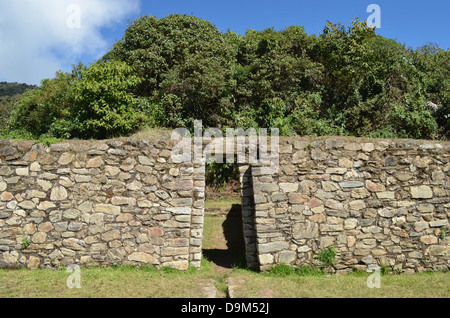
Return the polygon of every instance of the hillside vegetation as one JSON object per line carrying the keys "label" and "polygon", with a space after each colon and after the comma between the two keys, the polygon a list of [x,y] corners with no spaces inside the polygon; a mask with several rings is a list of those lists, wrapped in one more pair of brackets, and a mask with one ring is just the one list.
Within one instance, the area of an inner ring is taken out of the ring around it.
{"label": "hillside vegetation", "polygon": [[22,95],[25,91],[30,90],[37,87],[33,85],[14,83],[0,82],[0,132],[6,128],[9,124],[10,119],[11,121],[11,111],[14,107],[15,103],[21,99]]}
{"label": "hillside vegetation", "polygon": [[373,137],[440,139],[448,138],[450,129],[449,80],[450,76],[450,52],[430,43],[416,50],[378,35],[363,22],[355,20],[350,27],[328,23],[320,35],[308,35],[301,26],[292,26],[279,31],[269,28],[262,31],[248,30],[243,36],[230,31],[223,33],[210,22],[188,15],[170,15],[161,19],[149,16],[139,17],[131,23],[123,36],[104,57],[89,66],[75,65],[71,73],[58,72],[54,78],[43,80],[39,87],[27,92],[14,104],[11,117],[2,132],[3,136],[74,138],[105,138],[126,136],[144,128],[172,127],[193,127],[194,120],[203,120],[203,127],[279,128],[282,135],[339,135]]}

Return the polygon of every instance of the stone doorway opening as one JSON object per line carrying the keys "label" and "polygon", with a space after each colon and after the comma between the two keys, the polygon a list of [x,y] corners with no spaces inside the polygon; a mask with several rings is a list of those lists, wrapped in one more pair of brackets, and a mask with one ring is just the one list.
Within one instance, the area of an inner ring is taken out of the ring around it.
{"label": "stone doorway opening", "polygon": [[205,208],[203,230],[203,240],[202,249],[203,257],[214,264],[216,270],[221,271],[225,271],[235,267],[246,267],[244,235],[243,231],[242,212],[239,173],[239,168],[236,161],[233,163],[210,163],[206,165],[206,170],[205,179],[206,183],[205,194]]}

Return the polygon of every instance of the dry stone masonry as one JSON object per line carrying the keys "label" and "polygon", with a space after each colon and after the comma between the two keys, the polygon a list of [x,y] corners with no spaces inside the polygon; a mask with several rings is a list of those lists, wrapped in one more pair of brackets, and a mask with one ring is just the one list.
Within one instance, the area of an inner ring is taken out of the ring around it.
{"label": "dry stone masonry", "polygon": [[285,263],[299,266],[318,263],[316,256],[329,246],[337,252],[334,269],[341,272],[354,268],[364,270],[371,266],[385,266],[406,272],[428,270],[449,270],[449,251],[448,222],[450,214],[450,144],[446,143],[405,140],[372,140],[336,138],[318,139],[285,139],[280,146],[280,168],[275,175],[259,175],[257,166],[252,168],[257,249],[260,267],[266,269],[278,263]]}
{"label": "dry stone masonry", "polygon": [[152,142],[144,140],[114,140],[103,142],[73,141],[45,147],[28,141],[15,143],[2,140],[0,144],[0,265],[4,267],[26,266],[31,268],[78,264],[83,266],[116,264],[170,266],[184,270],[188,268],[189,262],[198,266],[200,261],[202,233],[196,229],[202,225],[204,191],[196,189],[204,187],[204,168],[186,164],[182,165],[170,163],[171,154],[169,141],[159,140]]}
{"label": "dry stone masonry", "polygon": [[[264,270],[281,263],[297,266],[318,264],[317,254],[331,246],[337,252],[333,271],[344,272],[355,268],[364,270],[373,265],[386,266],[406,272],[449,269],[450,163],[450,143],[412,140],[386,140],[330,137],[326,138],[280,138],[280,166],[275,174],[261,174],[261,165],[240,164],[242,214],[247,264]],[[186,270],[188,266],[201,267],[205,188],[205,164],[174,163],[170,155],[174,143],[167,138],[147,140],[67,141],[47,147],[30,141],[14,142],[7,140],[0,141],[0,267],[27,267],[32,269],[74,264],[82,266],[138,265],[168,266]]]}

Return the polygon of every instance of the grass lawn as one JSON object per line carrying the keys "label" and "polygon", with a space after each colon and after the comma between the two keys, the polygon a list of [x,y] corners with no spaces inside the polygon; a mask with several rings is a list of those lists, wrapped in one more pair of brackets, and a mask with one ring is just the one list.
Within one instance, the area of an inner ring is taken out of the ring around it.
{"label": "grass lawn", "polygon": [[177,271],[159,270],[148,267],[138,269],[130,267],[119,267],[115,268],[82,268],[80,272],[80,288],[69,288],[66,282],[72,273],[62,270],[0,270],[0,297],[16,297],[37,298],[42,297],[51,298],[55,297],[62,298],[71,297],[94,298],[148,298],[201,297],[201,289],[196,290],[193,286],[200,285],[202,279],[208,276],[199,272],[195,273],[181,273]]}
{"label": "grass lawn", "polygon": [[380,280],[380,288],[369,288],[367,285],[367,280],[371,274],[365,273],[352,273],[345,275],[331,275],[321,274],[278,276],[267,273],[255,273],[241,272],[238,270],[231,275],[241,280],[242,284],[235,292],[235,296],[244,298],[251,297],[264,297],[264,295],[271,295],[277,298],[413,298],[417,297],[424,298],[450,298],[450,273],[423,273],[412,275],[381,275]]}
{"label": "grass lawn", "polygon": [[230,278],[239,283],[234,289],[234,296],[240,298],[263,298],[267,297],[282,298],[413,298],[450,298],[450,273],[424,273],[412,275],[382,275],[380,281],[380,288],[368,288],[366,282],[369,274],[363,273],[354,273],[346,275],[330,275],[322,274],[300,275],[296,274],[285,276],[269,273],[260,273],[242,269],[234,269],[225,274],[215,272],[211,263],[205,260],[201,270],[192,269],[186,272],[165,269],[121,267],[113,268],[82,268],[80,274],[80,288],[69,289],[65,281],[73,274],[63,270],[0,270],[0,298],[79,298],[204,298],[202,287],[207,282],[213,280],[216,288],[224,294],[227,289],[226,280]]}
{"label": "grass lawn", "polygon": [[225,210],[229,210],[230,208],[233,204],[237,205],[241,205],[241,200],[238,198],[229,197],[225,197],[220,200],[214,200],[206,198],[205,203],[205,210],[208,212],[210,210],[220,209]]}

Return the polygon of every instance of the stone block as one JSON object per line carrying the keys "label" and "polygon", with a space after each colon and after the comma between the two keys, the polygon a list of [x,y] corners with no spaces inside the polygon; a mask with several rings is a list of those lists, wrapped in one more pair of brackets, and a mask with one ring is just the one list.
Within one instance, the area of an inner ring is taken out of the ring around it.
{"label": "stone block", "polygon": [[297,223],[292,226],[292,234],[295,239],[310,239],[317,238],[319,235],[319,225],[316,223],[308,221],[304,221],[306,222],[301,222]]}
{"label": "stone block", "polygon": [[284,241],[276,241],[274,242],[265,243],[261,244],[258,244],[257,248],[259,253],[262,254],[272,253],[277,252],[288,249],[290,244]]}
{"label": "stone block", "polygon": [[50,200],[55,201],[62,201],[67,199],[68,195],[68,193],[66,189],[62,186],[54,186],[52,189],[50,196]]}
{"label": "stone block", "polygon": [[395,198],[395,192],[391,191],[385,191],[383,192],[377,192],[376,194],[378,199],[383,200],[394,200]]}
{"label": "stone block", "polygon": [[342,182],[338,184],[344,189],[351,188],[359,188],[364,186],[364,183],[359,181],[350,181],[346,182]]}
{"label": "stone block", "polygon": [[376,192],[385,191],[385,186],[381,184],[376,184],[378,183],[373,182],[370,180],[366,180],[365,185],[368,190],[372,192]]}
{"label": "stone block", "polygon": [[128,260],[131,261],[135,262],[148,264],[153,265],[158,263],[155,257],[149,254],[142,252],[135,252],[128,256]]}
{"label": "stone block", "polygon": [[[284,251],[280,253],[278,257],[278,262],[284,264],[292,264],[296,259],[297,255],[295,251]],[[265,264],[269,264],[271,263],[267,263]]]}
{"label": "stone block", "polygon": [[438,241],[437,237],[432,235],[425,235],[420,237],[420,241],[427,245],[436,244]]}
{"label": "stone block", "polygon": [[299,184],[297,183],[281,183],[279,184],[281,191],[286,192],[296,192],[298,190],[299,186]]}
{"label": "stone block", "polygon": [[119,215],[121,212],[121,208],[118,206],[113,205],[109,204],[96,204],[94,208],[94,212],[101,213],[103,213],[113,215]]}
{"label": "stone block", "polygon": [[86,168],[99,168],[104,165],[104,161],[103,161],[102,157],[99,156],[88,160],[86,164]]}
{"label": "stone block", "polygon": [[433,197],[433,193],[430,187],[425,185],[421,185],[423,186],[412,186],[410,189],[411,194],[412,198],[417,199],[428,199]]}
{"label": "stone block", "polygon": [[273,264],[274,262],[274,258],[272,254],[259,254],[258,257],[260,265],[264,265]]}
{"label": "stone block", "polygon": [[255,183],[253,187],[255,193],[263,192],[267,193],[271,193],[279,191],[279,186],[275,183]]}

